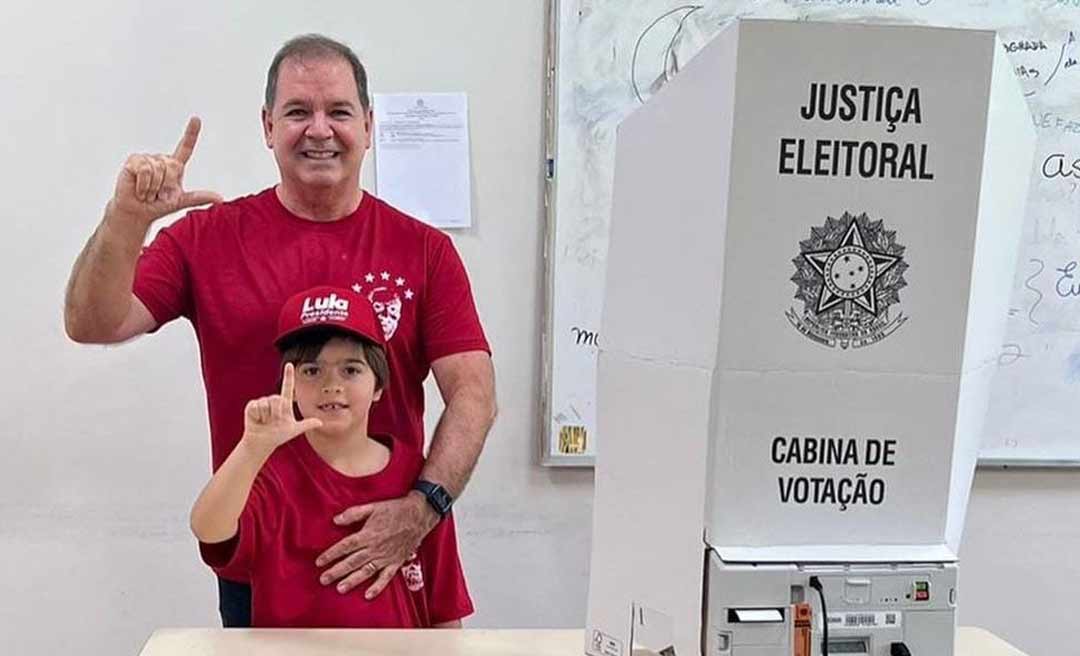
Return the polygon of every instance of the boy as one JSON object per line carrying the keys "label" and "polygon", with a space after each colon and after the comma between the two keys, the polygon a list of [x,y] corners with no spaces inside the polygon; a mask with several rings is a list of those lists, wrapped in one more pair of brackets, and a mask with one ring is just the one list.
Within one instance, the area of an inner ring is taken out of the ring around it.
{"label": "boy", "polygon": [[344,594],[320,583],[316,557],[355,528],[335,525],[332,518],[342,507],[405,495],[423,468],[421,452],[388,436],[369,436],[367,429],[369,411],[389,379],[383,332],[369,300],[347,289],[318,287],[289,298],[280,312],[276,342],[284,367],[280,394],[249,401],[245,410],[243,438],[202,491],[193,508],[190,521],[204,561],[220,575],[244,572],[252,580],[252,627],[461,627],[460,619],[473,611],[458,557],[454,525],[449,515],[431,532],[383,593],[369,601],[359,590]]}

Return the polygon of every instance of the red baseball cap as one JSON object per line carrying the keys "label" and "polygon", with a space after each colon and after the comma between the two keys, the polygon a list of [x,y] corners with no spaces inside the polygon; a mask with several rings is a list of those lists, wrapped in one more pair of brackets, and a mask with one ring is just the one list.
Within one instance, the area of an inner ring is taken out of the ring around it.
{"label": "red baseball cap", "polygon": [[383,331],[370,301],[364,296],[349,289],[330,286],[312,288],[291,297],[286,301],[279,315],[277,336],[273,344],[279,347],[285,339],[306,330],[324,328],[331,328],[364,338],[385,347]]}

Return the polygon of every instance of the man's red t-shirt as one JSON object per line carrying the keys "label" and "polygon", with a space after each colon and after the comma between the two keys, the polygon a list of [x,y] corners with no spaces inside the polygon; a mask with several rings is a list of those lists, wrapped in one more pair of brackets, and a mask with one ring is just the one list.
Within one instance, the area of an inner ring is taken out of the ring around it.
{"label": "man's red t-shirt", "polygon": [[333,584],[324,587],[318,580],[323,570],[315,566],[315,559],[329,546],[355,531],[355,527],[335,525],[331,517],[346,505],[396,498],[406,493],[424,466],[420,451],[404,442],[381,439],[391,450],[390,461],[381,472],[355,478],[335,470],[316,453],[305,436],[299,436],[275,450],[258,474],[239,522],[239,533],[231,540],[214,544],[199,544],[203,560],[221,575],[240,573],[252,583],[252,627],[422,628],[464,617],[474,612],[459,560],[452,514],[445,517],[423,540],[415,556],[405,563],[383,592],[370,601],[363,596],[372,579],[342,595]]}
{"label": "man's red t-shirt", "polygon": [[324,223],[306,220],[286,211],[273,189],[192,212],[161,231],[138,259],[134,290],[160,326],[182,315],[192,322],[197,336],[207,397],[214,470],[228,457],[243,432],[243,409],[249,400],[277,392],[281,360],[273,345],[278,313],[287,298],[313,286],[328,285],[353,288],[371,299],[387,336],[390,380],[382,399],[373,407],[369,428],[372,433],[388,434],[420,448],[423,443],[424,381],[434,360],[447,355],[473,350],[490,351],[477,315],[466,271],[449,237],[366,193],[356,211],[340,220]]}

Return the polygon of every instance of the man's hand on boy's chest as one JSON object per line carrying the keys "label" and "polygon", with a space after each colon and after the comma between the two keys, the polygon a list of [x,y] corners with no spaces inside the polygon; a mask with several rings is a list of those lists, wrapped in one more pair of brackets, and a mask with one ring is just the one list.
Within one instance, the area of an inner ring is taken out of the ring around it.
{"label": "man's hand on boy's chest", "polygon": [[417,550],[424,537],[438,524],[439,518],[422,495],[410,493],[401,498],[371,503],[347,509],[333,520],[340,525],[356,525],[362,521],[360,530],[348,536],[326,550],[315,562],[318,567],[328,567],[321,575],[320,582],[325,585],[336,584],[339,592],[346,593],[370,579],[375,581],[366,589],[365,596],[370,599],[382,592],[399,570]]}

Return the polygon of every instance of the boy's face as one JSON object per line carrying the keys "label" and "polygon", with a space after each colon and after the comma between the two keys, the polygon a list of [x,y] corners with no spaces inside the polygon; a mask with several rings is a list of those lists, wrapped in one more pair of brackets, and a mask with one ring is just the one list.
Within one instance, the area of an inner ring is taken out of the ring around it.
{"label": "boy's face", "polygon": [[315,362],[301,362],[296,367],[294,399],[304,418],[319,418],[324,423],[319,432],[330,435],[350,435],[356,431],[366,435],[369,410],[372,402],[380,398],[382,391],[375,389],[376,378],[366,360],[363,349],[360,345],[346,339],[334,337],[325,344]]}

